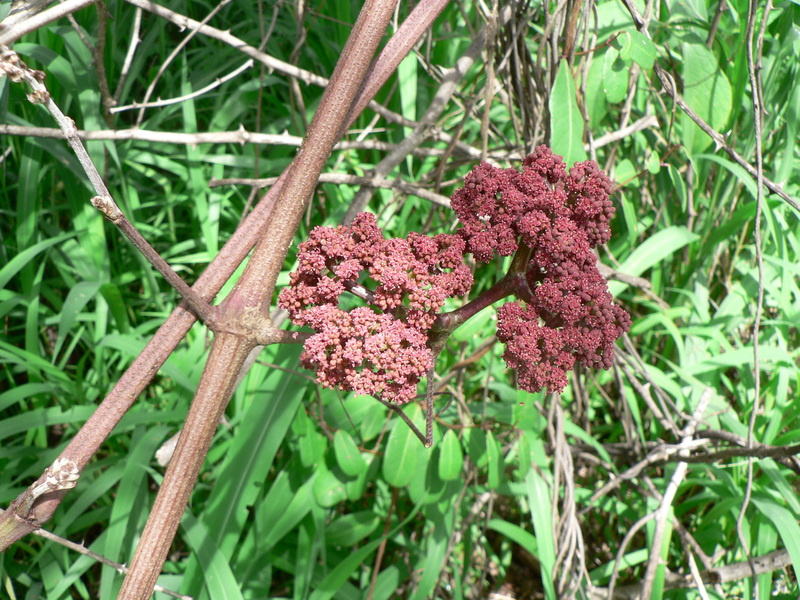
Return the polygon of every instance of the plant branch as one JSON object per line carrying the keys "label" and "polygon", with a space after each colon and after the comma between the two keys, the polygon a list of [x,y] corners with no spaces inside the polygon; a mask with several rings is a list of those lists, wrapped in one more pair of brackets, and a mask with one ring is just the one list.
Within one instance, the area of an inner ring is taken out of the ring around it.
{"label": "plant branch", "polygon": [[[414,184],[399,179],[389,180],[378,176],[364,177],[340,173],[326,173],[320,175],[318,182],[351,185],[359,185],[374,188],[395,189],[407,194],[428,200],[437,205],[450,208],[450,199],[446,196],[431,191]],[[218,187],[224,185],[246,185],[258,187],[266,187],[275,183],[277,177],[260,179],[234,178],[209,181],[209,187]]]}
{"label": "plant branch", "polygon": [[6,75],[13,82],[25,82],[31,89],[28,98],[30,102],[43,105],[56,121],[77,158],[97,195],[91,199],[92,205],[96,208],[129,239],[142,254],[184,298],[195,313],[212,326],[216,320],[216,310],[206,302],[189,287],[136,229],[124,215],[114,200],[77,134],[77,128],[74,121],[65,115],[52,99],[43,82],[45,77],[43,72],[31,69],[11,50],[0,47],[2,54],[0,58],[0,75]]}
{"label": "plant branch", "polygon": [[272,326],[269,316],[269,307],[276,280],[310,195],[341,131],[347,126],[347,116],[394,9],[394,0],[368,0],[363,6],[299,152],[289,169],[274,215],[234,289],[221,305],[223,328],[230,325],[237,332],[253,332],[252,336],[218,333],[213,341],[210,355],[175,452],[134,556],[131,570],[123,583],[118,600],[148,600],[159,575],[220,418],[236,385],[239,374],[251,351]]}
{"label": "plant branch", "polygon": [[0,45],[7,45],[11,44],[23,36],[72,13],[93,4],[99,0],[66,0],[48,9],[28,18],[20,19],[13,18],[13,15],[0,23]]}
{"label": "plant branch", "polygon": [[[37,529],[32,533],[35,535],[53,542],[73,551],[88,557],[112,568],[123,574],[128,572],[129,568],[125,565],[111,560],[93,551],[82,544],[76,543],[70,540],[43,529]],[[175,592],[160,585],[156,584],[154,590],[181,600],[193,600],[192,597]],[[0,516],[4,511],[0,508]]]}
{"label": "plant branch", "polygon": [[243,363],[254,344],[237,335],[222,333],[215,336],[204,372],[192,403],[174,453],[167,470],[131,564],[119,594],[118,600],[146,600],[150,598],[200,470],[217,427],[236,385],[238,370],[231,372],[224,367]]}
{"label": "plant branch", "polygon": [[[792,197],[778,184],[759,174],[759,170],[754,167],[729,144],[726,137],[715,130],[698,115],[686,102],[678,92],[674,80],[671,75],[656,62],[654,66],[654,70],[666,92],[689,118],[693,121],[714,141],[718,148],[722,148],[731,158],[748,172],[754,179],[763,181],[763,183],[769,190],[777,195],[800,213],[800,203]],[[639,31],[650,38],[646,23],[631,0],[622,0],[631,15]]]}

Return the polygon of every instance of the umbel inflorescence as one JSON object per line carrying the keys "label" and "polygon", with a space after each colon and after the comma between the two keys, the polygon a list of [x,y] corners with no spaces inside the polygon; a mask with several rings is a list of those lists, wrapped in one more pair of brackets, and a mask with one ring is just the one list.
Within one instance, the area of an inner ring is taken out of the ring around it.
{"label": "umbel inflorescence", "polygon": [[[630,316],[613,301],[591,250],[610,239],[609,222],[615,211],[609,197],[611,182],[592,160],[575,164],[568,173],[563,160],[543,145],[523,161],[523,170],[501,169],[482,162],[465,177],[465,185],[452,196],[452,206],[462,225],[456,234],[428,236],[412,233],[405,239],[385,239],[372,214],[361,213],[350,227],[316,227],[299,249],[298,267],[278,299],[296,325],[311,327],[316,333],[307,339],[300,361],[315,372],[321,385],[372,395],[399,404],[414,398],[419,381],[432,369],[441,338],[486,305],[509,295],[518,298],[499,307],[497,336],[506,346],[504,360],[517,371],[519,386],[530,391],[561,391],[567,383],[566,374],[578,361],[589,367],[610,368],[615,340],[630,328]],[[479,298],[452,313],[438,314],[447,298],[465,295],[473,285],[472,274],[463,259],[467,251],[479,262],[489,262],[496,255],[515,256],[508,274],[485,293],[486,303]],[[346,294],[360,299],[363,305],[346,311],[340,304]]]}

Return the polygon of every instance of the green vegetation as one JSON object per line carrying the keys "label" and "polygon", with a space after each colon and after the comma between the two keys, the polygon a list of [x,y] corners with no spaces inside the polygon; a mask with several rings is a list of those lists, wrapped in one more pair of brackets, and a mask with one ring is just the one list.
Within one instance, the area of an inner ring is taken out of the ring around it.
{"label": "green vegetation", "polygon": [[[605,597],[611,584],[618,598],[651,585],[653,598],[697,598],[701,571],[706,598],[797,598],[799,588],[791,566],[774,568],[752,578],[748,558],[774,554],[779,565],[800,564],[798,357],[800,230],[795,206],[800,193],[798,134],[800,123],[800,6],[787,0],[756,11],[753,46],[760,57],[764,134],[758,138],[748,63],[748,3],[683,0],[651,6],[644,35],[622,1],[601,0],[585,15],[555,4],[533,6],[490,28],[484,53],[469,68],[424,142],[388,176],[448,197],[484,151],[499,167],[511,166],[544,141],[571,162],[594,157],[617,184],[613,236],[599,258],[613,269],[609,288],[634,321],[612,371],[578,371],[560,398],[518,391],[494,336],[495,314],[487,309],[458,329],[437,361],[435,446],[426,450],[401,420],[377,401],[320,388],[298,365],[300,346],[269,346],[244,378],[226,410],[159,585],[198,599],[480,598],[502,587],[515,598]],[[170,54],[191,33],[145,11],[128,72],[121,78],[137,17],[135,6],[110,0],[107,12],[90,7],[25,36],[12,47],[30,65],[45,71],[51,96],[80,129],[136,132],[85,144],[122,210],[184,280],[193,283],[261,195],[246,184],[212,184],[217,179],[279,176],[297,150],[288,140],[187,141],[182,134],[228,131],[302,137],[323,90],[258,64],[227,79],[249,56],[204,34],[194,35],[160,75],[150,99],[173,99],[224,81],[199,96],[145,110],[104,111],[104,96],[123,106],[140,101]],[[29,130],[0,129],[0,168],[0,506],[5,508],[54,460],[179,301],[177,294],[88,202],[93,193],[67,144]],[[154,454],[181,426],[203,367],[210,331],[197,324],[117,428],[48,524],[50,530],[118,563],[129,562],[164,472]],[[288,3],[232,1],[222,6],[208,23],[308,72],[330,77],[360,6],[358,2],[318,2],[299,16]],[[51,541],[29,535],[0,555],[0,585],[9,599],[115,598],[123,578],[112,568]],[[451,4],[376,99],[409,121],[420,121],[440,88],[440,76],[467,51],[490,16],[468,1]],[[366,110],[331,157],[326,172],[365,176],[414,128]],[[451,232],[457,222],[451,210],[413,193],[379,188],[368,205],[388,234]],[[352,183],[320,183],[297,242],[314,226],[340,224],[361,187]],[[15,127],[55,127],[48,113],[25,100],[25,88],[0,78],[0,122]],[[714,141],[686,115],[659,77],[659,68],[694,112],[725,138]],[[476,266],[474,294],[489,287],[502,269],[501,263]],[[214,4],[178,1],[168,8],[202,21]],[[724,142],[771,183],[763,185],[717,143]],[[404,412],[424,430],[424,404],[411,403]],[[101,70],[91,50],[105,30]],[[284,286],[294,265],[294,247],[279,281]],[[163,132],[175,139],[154,141],[141,132]]]}

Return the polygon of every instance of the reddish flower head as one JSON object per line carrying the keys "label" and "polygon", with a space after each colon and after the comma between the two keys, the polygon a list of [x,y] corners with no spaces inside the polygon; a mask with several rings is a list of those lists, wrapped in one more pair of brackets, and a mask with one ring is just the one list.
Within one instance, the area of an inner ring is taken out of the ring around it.
{"label": "reddish flower head", "polygon": [[614,208],[609,198],[611,182],[592,160],[575,164],[568,174],[562,159],[545,146],[541,146],[524,160],[522,171],[495,168],[483,162],[467,175],[464,186],[452,196],[452,205],[464,226],[459,232],[478,261],[488,263],[496,253],[506,257],[520,250],[529,253],[524,277],[528,288],[519,291],[527,304],[508,303],[499,309],[498,338],[506,344],[505,359],[508,365],[517,370],[520,387],[535,392],[547,387],[550,391],[561,391],[567,383],[566,374],[577,360],[588,366],[606,368],[611,367],[614,341],[630,328],[630,317],[623,309],[613,303],[604,279],[597,270],[593,248],[608,241]]}
{"label": "reddish flower head", "polygon": [[[307,241],[300,245],[297,270],[291,274],[290,285],[281,292],[278,303],[288,311],[294,324],[311,326],[317,333],[306,342],[302,359],[305,365],[317,371],[318,381],[326,386],[379,396],[390,401],[400,403],[410,400],[416,393],[417,384],[432,366],[432,352],[426,346],[427,334],[446,298],[466,294],[472,286],[472,274],[463,261],[466,243],[457,235],[440,235],[429,237],[413,233],[406,239],[384,239],[373,214],[361,213],[350,227],[314,228]],[[339,307],[340,297],[350,291],[369,305],[347,312]]]}

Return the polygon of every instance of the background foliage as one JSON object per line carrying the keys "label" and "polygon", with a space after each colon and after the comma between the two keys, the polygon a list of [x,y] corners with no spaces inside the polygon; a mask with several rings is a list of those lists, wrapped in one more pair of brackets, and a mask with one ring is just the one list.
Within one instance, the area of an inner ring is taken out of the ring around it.
{"label": "background foliage", "polygon": [[[797,372],[800,307],[797,213],[775,195],[767,196],[761,210],[763,273],[759,274],[755,241],[757,183],[674,105],[654,75],[654,60],[671,75],[689,106],[755,166],[756,139],[747,61],[747,3],[685,0],[651,5],[650,43],[618,0],[596,2],[572,55],[566,49],[572,5],[516,5],[512,24],[490,28],[485,53],[466,74],[424,145],[391,175],[448,196],[476,160],[464,144],[506,167],[546,140],[571,161],[595,157],[617,183],[614,237],[600,257],[606,264],[650,283],[611,281],[610,288],[635,321],[611,372],[579,372],[560,399],[517,391],[493,336],[493,313],[487,310],[457,331],[437,363],[436,445],[426,451],[405,425],[372,399],[325,391],[297,369],[299,348],[269,347],[245,378],[228,407],[160,584],[196,598],[477,598],[501,591],[519,598],[595,595],[615,577],[619,595],[636,587],[659,555],[652,597],[697,597],[697,582],[673,590],[678,574],[741,567],[733,582],[705,581],[705,598],[753,597],[747,557],[778,553],[800,565],[800,463],[785,451],[755,462],[749,486],[747,458],[711,455],[715,450],[745,446],[753,409],[755,443],[782,447],[798,443]],[[87,202],[91,192],[65,143],[30,134],[3,137],[0,197],[0,504],[6,505],[52,461],[176,303],[175,294]],[[166,58],[189,34],[149,13],[142,13],[140,39],[124,82],[120,78],[137,16],[134,6],[111,0],[106,11],[86,10],[27,36],[13,47],[24,59],[47,72],[48,87],[61,108],[84,130],[128,129],[181,133],[237,130],[302,136],[323,89],[256,65],[200,96],[152,109],[108,113],[102,98],[113,95],[119,107],[140,100]],[[246,185],[208,186],[213,179],[279,175],[296,150],[289,144],[186,143],[120,139],[87,143],[124,212],[187,281],[193,281],[231,234],[258,194]],[[180,427],[200,374],[209,333],[197,325],[106,444],[51,522],[52,530],[116,562],[129,561],[163,472],[153,454]],[[356,2],[276,3],[225,2],[209,23],[278,58],[319,75],[330,75],[360,5]],[[799,7],[788,0],[758,11],[757,32],[763,43],[764,175],[798,197]],[[47,540],[29,536],[0,557],[1,586],[8,598],[114,598],[122,579],[113,569]],[[491,6],[454,1],[378,100],[410,121],[420,120],[438,89],[441,70],[452,67],[492,15]],[[158,78],[153,98],[174,98],[208,86],[248,60],[232,46],[196,34]],[[365,113],[345,139],[356,143],[332,156],[328,172],[366,175],[412,128]],[[382,189],[369,204],[388,234],[451,231],[456,223],[450,210],[411,194]],[[340,223],[359,188],[355,185],[322,183],[297,239],[315,225]],[[53,127],[45,111],[24,101],[24,91],[0,79],[0,122],[18,126]],[[797,597],[794,571],[787,567],[758,576],[758,597]],[[214,5],[198,1],[170,3],[170,9],[202,21]],[[500,262],[476,271],[477,291],[489,287],[503,267]],[[755,368],[754,337],[760,284],[764,294]],[[421,425],[423,412],[413,403],[406,413]],[[677,452],[694,460],[683,477]]]}

